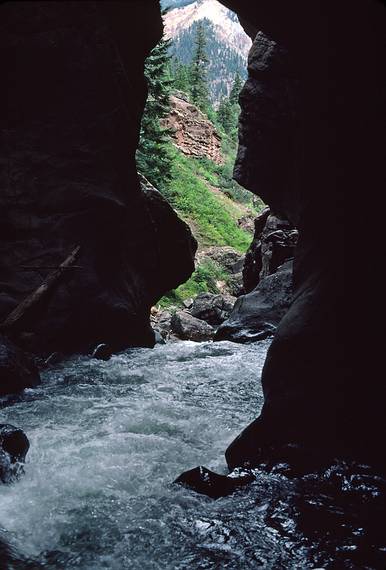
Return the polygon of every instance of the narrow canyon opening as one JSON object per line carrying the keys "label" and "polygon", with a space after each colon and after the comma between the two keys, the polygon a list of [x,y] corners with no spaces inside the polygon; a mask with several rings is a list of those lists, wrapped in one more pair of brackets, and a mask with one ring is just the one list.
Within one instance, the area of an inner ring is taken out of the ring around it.
{"label": "narrow canyon opening", "polygon": [[[382,445],[385,430],[383,366],[376,370],[383,293],[380,275],[384,241],[379,215],[383,184],[385,11],[380,1],[286,0],[170,0],[174,28],[193,17],[193,51],[197,62],[175,61],[163,78],[162,62],[170,48],[161,41],[163,30],[159,0],[132,0],[124,2],[3,2],[0,7],[0,63],[4,88],[0,92],[0,493],[0,568],[99,569],[257,568],[384,568],[385,463]],[[239,138],[234,173],[240,187],[232,182],[229,148],[235,155],[237,59],[228,44],[239,21],[252,43],[240,98]],[[208,75],[219,103],[200,110],[205,100],[203,29],[193,15],[213,7],[226,27],[215,36],[226,44],[207,41]],[[178,84],[167,107],[162,89],[172,77]],[[150,79],[148,100],[144,71],[145,60],[156,70]],[[189,48],[187,30],[176,35],[182,53]],[[222,68],[231,69],[231,80],[222,84]],[[169,183],[160,185],[170,157]],[[253,195],[259,196],[270,210],[261,210]]]}
{"label": "narrow canyon opening", "polygon": [[[173,2],[165,0],[160,4],[163,9],[164,35],[145,62],[145,74],[148,84],[148,97],[142,122],[137,162],[143,185],[155,187],[189,226],[197,242],[195,270],[189,280],[165,295],[151,310],[152,325],[159,340],[230,340],[238,342],[249,342],[271,336],[290,304],[292,287],[292,264],[298,233],[288,218],[266,206],[258,195],[258,186],[245,179],[250,165],[243,166],[242,148],[246,141],[245,131],[255,127],[245,109],[262,104],[258,127],[270,119],[264,107],[266,99],[256,96],[252,78],[248,79],[248,58],[253,42],[241,25],[236,14],[216,0],[201,0],[197,2]],[[255,46],[268,45],[277,60],[280,56],[275,45],[260,33]],[[255,65],[252,52],[249,69]],[[238,184],[237,179],[244,183],[249,190]],[[252,296],[244,297],[259,286]],[[240,116],[240,102],[244,110]]]}

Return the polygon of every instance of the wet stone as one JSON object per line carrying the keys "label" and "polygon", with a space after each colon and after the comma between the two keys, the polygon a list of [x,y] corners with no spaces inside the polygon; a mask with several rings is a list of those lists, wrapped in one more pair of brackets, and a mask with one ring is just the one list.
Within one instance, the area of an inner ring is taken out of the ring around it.
{"label": "wet stone", "polygon": [[185,486],[199,493],[215,499],[232,494],[235,490],[252,482],[256,477],[249,471],[244,471],[227,476],[216,473],[202,466],[199,466],[183,473],[173,482]]}

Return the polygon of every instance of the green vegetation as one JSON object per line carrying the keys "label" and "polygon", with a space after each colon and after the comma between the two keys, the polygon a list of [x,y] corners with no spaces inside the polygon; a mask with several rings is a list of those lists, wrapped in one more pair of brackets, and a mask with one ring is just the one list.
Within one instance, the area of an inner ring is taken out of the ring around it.
{"label": "green vegetation", "polygon": [[171,177],[172,157],[170,150],[170,134],[168,130],[162,127],[160,121],[170,113],[170,94],[174,81],[170,74],[170,57],[169,53],[171,41],[162,39],[152,51],[146,62],[145,72],[148,82],[148,97],[142,121],[139,146],[137,153],[137,162],[138,170],[155,186],[162,192],[166,187]]}
{"label": "green vegetation", "polygon": [[[142,123],[140,143],[137,155],[138,169],[164,196],[191,228],[199,244],[200,249],[210,246],[230,246],[241,252],[246,251],[251,241],[251,234],[240,227],[237,221],[244,216],[257,214],[263,204],[249,192],[240,187],[232,178],[237,142],[237,127],[239,111],[238,98],[242,83],[240,76],[237,72],[229,96],[224,96],[217,111],[211,105],[208,92],[207,70],[208,60],[206,52],[207,39],[204,25],[198,23],[196,29],[195,51],[192,63],[188,65],[170,60],[170,41],[162,40],[152,52],[147,61],[145,71],[149,86],[149,95]],[[171,143],[169,131],[161,126],[161,122],[170,112],[170,95],[173,89],[182,90],[210,119],[221,136],[224,164],[219,165],[206,158],[197,159],[186,156]],[[185,299],[193,297],[202,292],[219,292],[218,283],[226,284],[231,278],[217,263],[207,260],[201,263],[188,281],[161,299],[161,306],[178,305]]]}
{"label": "green vegetation", "polygon": [[183,30],[175,37],[171,46],[171,53],[173,56],[173,68],[179,63],[184,65],[189,68],[191,65],[194,53],[194,44],[197,33],[197,27],[201,24],[204,29],[206,41],[206,46],[205,50],[209,61],[207,67],[207,76],[209,88],[209,98],[212,103],[218,103],[222,97],[229,95],[229,77],[235,77],[236,73],[240,75],[241,79],[245,80],[247,73],[245,60],[238,52],[220,40],[217,34],[213,23],[207,19],[203,19],[193,23],[189,28]]}
{"label": "green vegetation", "polygon": [[202,112],[207,113],[210,104],[209,99],[209,92],[207,76],[207,69],[209,61],[207,56],[206,49],[207,42],[205,30],[202,22],[199,22],[197,28],[195,40],[195,50],[190,72],[191,86],[191,97],[192,101]]}
{"label": "green vegetation", "polygon": [[182,305],[183,301],[190,298],[193,298],[199,294],[204,292],[219,293],[220,291],[216,283],[220,281],[226,283],[230,276],[214,261],[207,259],[200,264],[189,280],[174,290],[170,292],[162,298],[159,304],[162,308],[165,308],[174,305]]}
{"label": "green vegetation", "polygon": [[231,246],[240,251],[245,251],[251,242],[251,235],[237,226],[237,220],[240,216],[240,207],[231,200],[224,201],[220,191],[217,196],[208,186],[207,180],[212,184],[217,181],[216,169],[206,161],[186,157],[176,150],[172,165],[171,178],[165,195],[169,202],[178,212],[195,230],[195,234],[201,246],[216,245]]}

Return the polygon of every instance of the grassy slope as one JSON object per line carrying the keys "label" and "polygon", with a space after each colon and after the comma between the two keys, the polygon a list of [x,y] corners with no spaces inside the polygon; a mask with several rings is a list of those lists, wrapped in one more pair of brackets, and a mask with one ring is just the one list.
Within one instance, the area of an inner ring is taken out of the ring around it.
{"label": "grassy slope", "polygon": [[224,246],[229,245],[242,252],[246,250],[252,240],[250,234],[238,227],[237,221],[246,211],[224,195],[218,194],[211,190],[210,185],[216,186],[218,184],[217,175],[202,161],[184,156],[181,152],[176,151],[172,172],[172,179],[169,185],[167,197],[172,206],[176,209],[182,218],[196,230],[196,237],[201,247],[212,245]]}
{"label": "grassy slope", "polygon": [[[199,244],[199,250],[209,246],[230,246],[242,253],[246,251],[252,241],[252,235],[239,227],[237,223],[238,219],[248,213],[257,214],[261,208],[252,203],[252,196],[249,192],[239,189],[240,194],[238,198],[243,201],[235,201],[220,190],[225,186],[233,187],[228,174],[234,159],[234,152],[225,152],[226,165],[220,167],[208,159],[198,159],[187,157],[175,148],[172,175],[166,197],[179,214],[190,226]],[[202,292],[218,292],[216,281],[227,281],[228,275],[215,263],[208,260],[200,264],[190,279],[175,290],[166,295],[160,302],[160,306],[181,305],[186,298],[193,297]]]}

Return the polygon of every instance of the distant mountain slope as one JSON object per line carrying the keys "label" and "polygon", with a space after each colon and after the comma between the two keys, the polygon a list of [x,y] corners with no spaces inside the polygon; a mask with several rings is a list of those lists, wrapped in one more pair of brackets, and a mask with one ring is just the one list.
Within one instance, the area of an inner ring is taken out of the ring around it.
{"label": "distant mountain slope", "polygon": [[236,72],[242,77],[246,78],[246,66],[248,53],[252,42],[241,26],[236,15],[215,0],[162,0],[163,7],[170,6],[170,10],[165,17],[165,30],[166,36],[174,40],[172,50],[173,54],[183,63],[190,63],[194,50],[195,36],[198,22],[204,22],[207,33],[207,53],[210,60],[208,74],[212,101],[216,103],[220,100],[222,95],[228,95]]}

